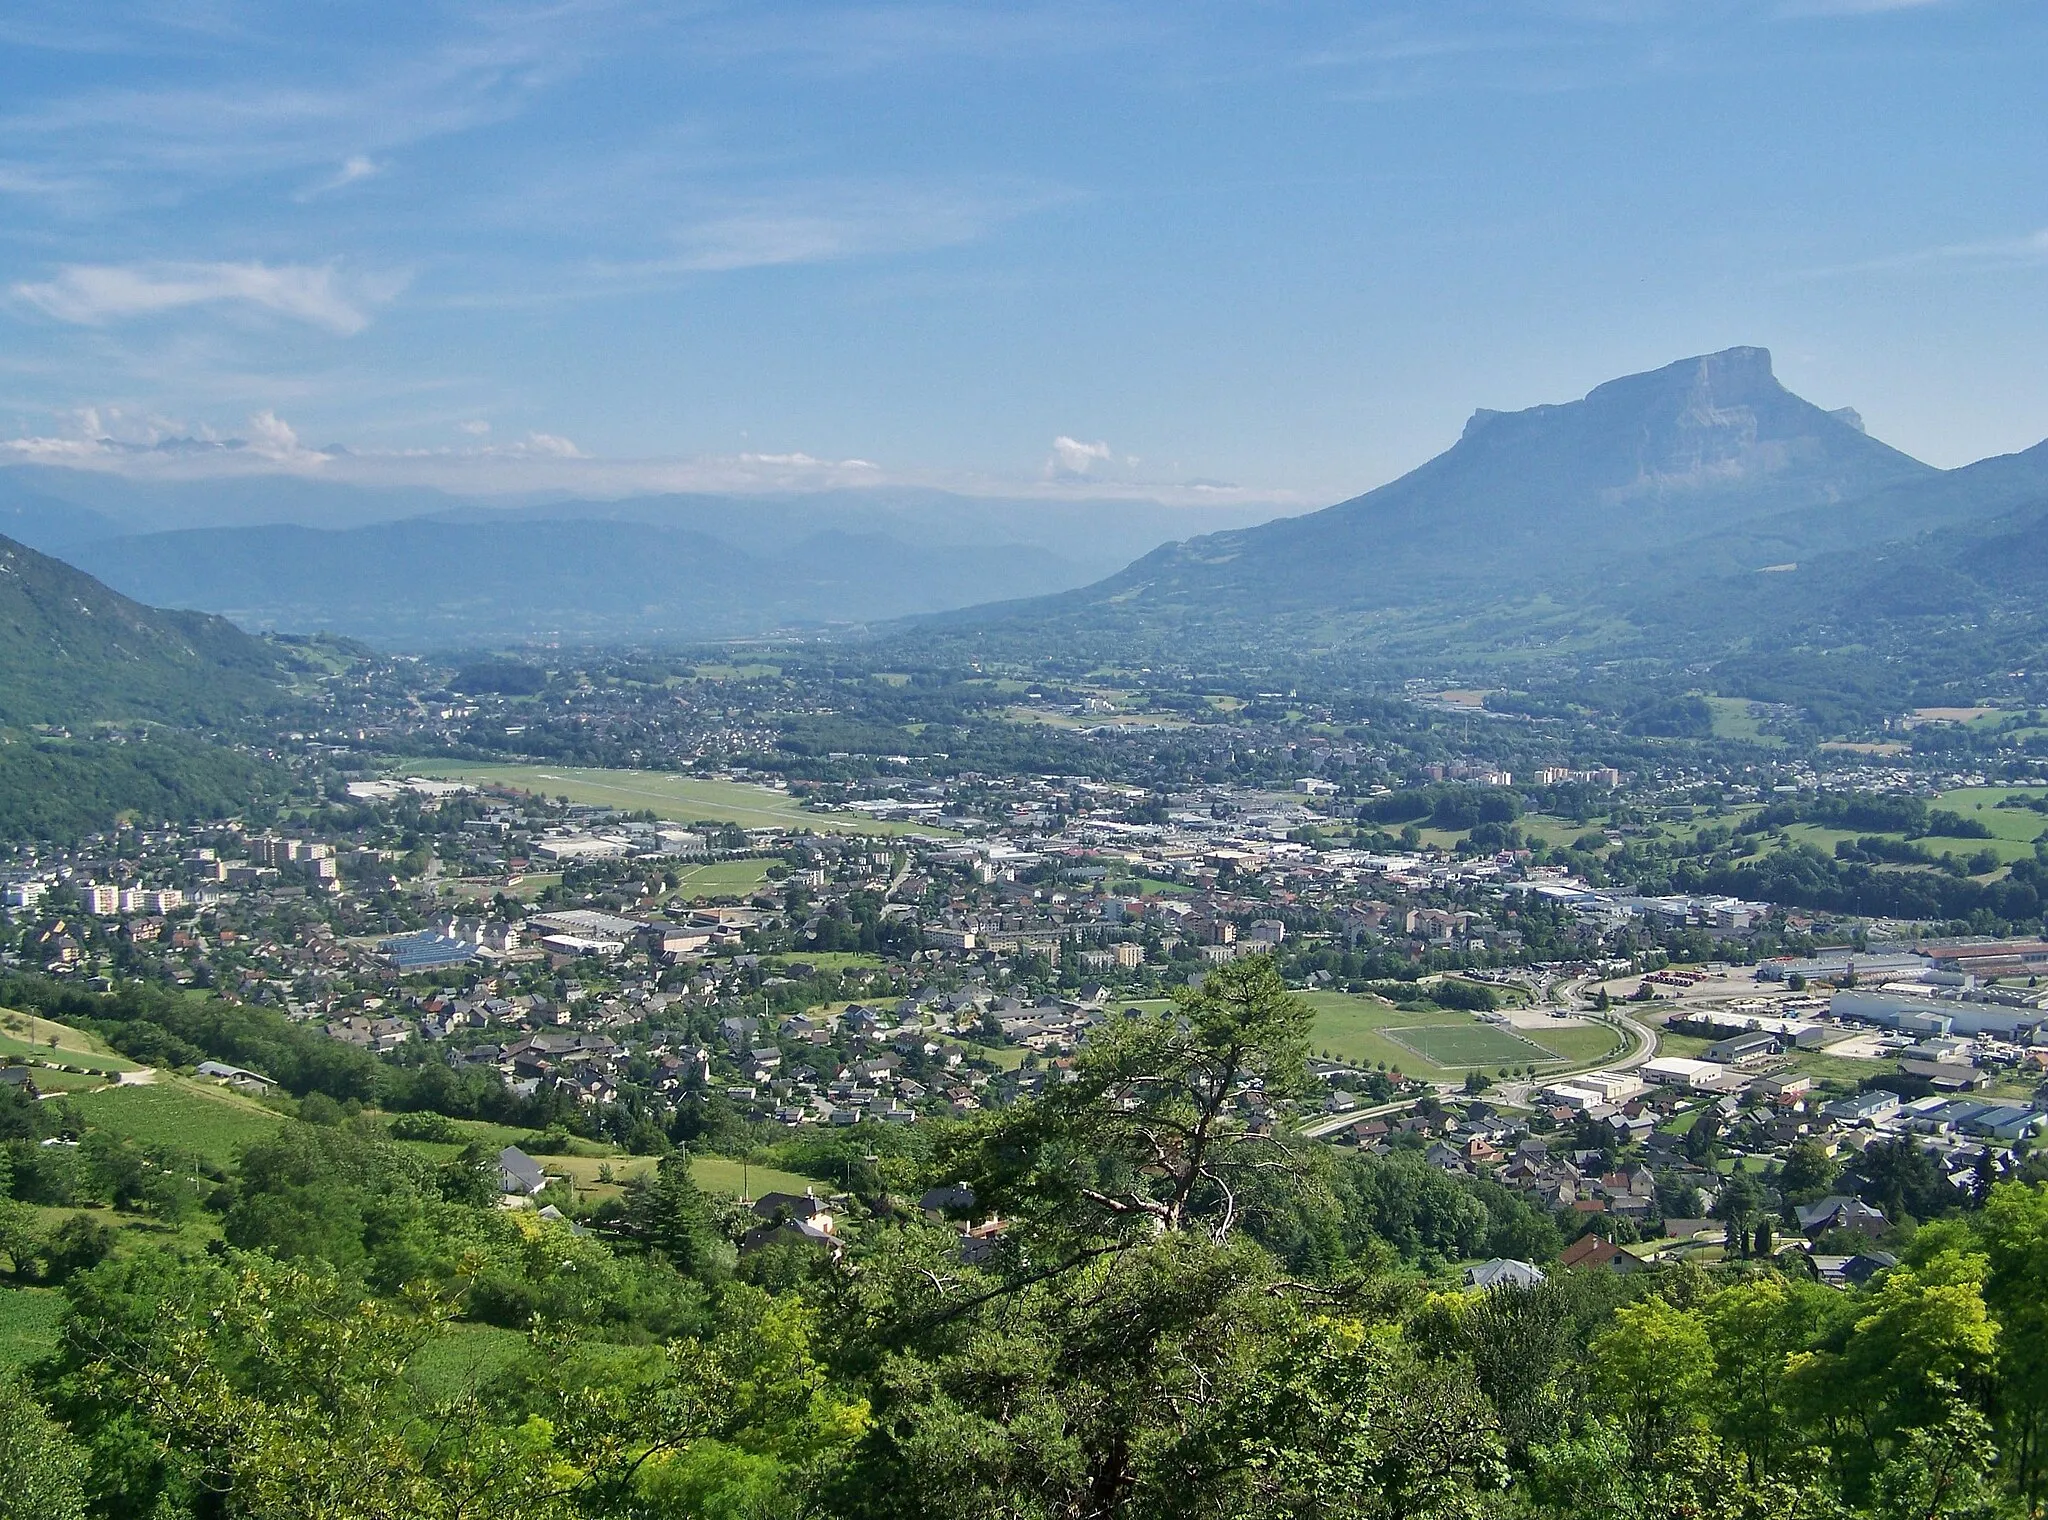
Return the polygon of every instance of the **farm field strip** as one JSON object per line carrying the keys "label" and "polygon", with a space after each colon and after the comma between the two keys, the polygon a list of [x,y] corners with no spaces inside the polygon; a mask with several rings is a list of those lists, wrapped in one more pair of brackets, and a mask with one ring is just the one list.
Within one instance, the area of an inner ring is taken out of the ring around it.
{"label": "farm field strip", "polygon": [[407,773],[480,785],[500,785],[542,795],[567,795],[574,803],[650,810],[677,822],[724,822],[746,827],[888,835],[916,833],[949,837],[949,831],[917,824],[876,820],[856,814],[810,811],[785,794],[766,787],[668,772],[536,765],[466,765],[427,760],[398,766]]}
{"label": "farm field strip", "polygon": [[154,1084],[107,1088],[79,1094],[73,1099],[95,1125],[145,1144],[165,1144],[223,1165],[232,1163],[243,1145],[268,1137],[282,1117],[253,1101],[205,1084],[164,1076]]}

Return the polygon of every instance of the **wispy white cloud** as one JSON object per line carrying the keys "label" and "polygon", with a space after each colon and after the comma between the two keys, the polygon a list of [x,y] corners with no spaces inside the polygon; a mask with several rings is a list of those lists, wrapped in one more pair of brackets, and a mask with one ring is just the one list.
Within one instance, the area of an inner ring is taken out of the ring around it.
{"label": "wispy white cloud", "polygon": [[503,451],[515,457],[532,456],[553,459],[582,459],[588,457],[574,442],[562,436],[539,432],[532,432]]}
{"label": "wispy white cloud", "polygon": [[1796,280],[1824,279],[1848,275],[1949,266],[1960,268],[2015,268],[2048,263],[2048,226],[2030,233],[2016,236],[1952,243],[1799,271],[1790,277]]}
{"label": "wispy white cloud", "polygon": [[1139,479],[1106,445],[1061,438],[1091,470],[1048,472],[1035,479],[892,467],[870,459],[792,450],[643,458],[593,456],[561,434],[534,430],[507,442],[489,442],[483,433],[458,446],[308,448],[293,427],[266,409],[225,430],[110,406],[71,411],[50,434],[0,440],[0,460],[66,466],[146,479],[201,479],[293,474],[369,486],[428,486],[467,496],[561,490],[594,499],[664,492],[773,493],[896,485],[947,490],[970,496],[1147,502],[1203,506],[1234,505],[1284,512],[1322,504],[1298,492],[1237,486],[1204,479]]}
{"label": "wispy white cloud", "polygon": [[333,455],[303,446],[294,427],[267,408],[251,414],[240,431],[226,436],[205,425],[193,425],[147,413],[138,414],[121,407],[83,407],[63,417],[64,430],[56,434],[0,440],[0,458],[105,469],[147,475],[168,473],[210,475],[234,472],[302,472],[325,465]]}
{"label": "wispy white cloud", "polygon": [[74,195],[83,188],[83,182],[75,175],[14,163],[0,163],[0,194],[41,197]]}
{"label": "wispy white cloud", "polygon": [[303,188],[294,198],[303,203],[353,184],[372,178],[383,172],[384,166],[366,155],[356,154],[348,157],[334,173]]}
{"label": "wispy white cloud", "polygon": [[1106,478],[1130,479],[1142,461],[1135,456],[1120,456],[1104,441],[1088,442],[1061,434],[1053,440],[1050,453],[1042,468],[1042,474],[1050,480],[1085,480],[1096,482]]}
{"label": "wispy white cloud", "polygon": [[401,282],[389,278],[348,280],[332,265],[271,265],[260,263],[186,262],[127,265],[69,265],[47,281],[17,283],[11,290],[16,299],[58,320],[79,325],[97,326],[194,307],[227,304],[252,307],[343,335],[353,335],[368,325],[370,308],[395,294]]}
{"label": "wispy white cloud", "polygon": [[368,46],[340,53],[333,68],[275,83],[260,42],[237,53],[246,66],[222,82],[187,83],[191,70],[180,70],[177,83],[77,91],[21,101],[0,117],[0,129],[19,159],[78,167],[101,181],[117,182],[147,175],[149,193],[161,195],[165,175],[179,183],[318,169],[348,163],[375,164],[375,154],[514,118],[551,85],[575,73],[617,37],[602,21],[630,8],[619,0],[556,0],[552,4],[463,8],[459,24],[441,28],[407,52]]}
{"label": "wispy white cloud", "polygon": [[924,185],[899,183],[841,182],[806,184],[710,207],[673,230],[674,254],[601,269],[614,277],[720,272],[787,265],[812,264],[957,246],[977,241],[1003,223],[1077,199],[1074,191],[1052,186],[1009,184]]}

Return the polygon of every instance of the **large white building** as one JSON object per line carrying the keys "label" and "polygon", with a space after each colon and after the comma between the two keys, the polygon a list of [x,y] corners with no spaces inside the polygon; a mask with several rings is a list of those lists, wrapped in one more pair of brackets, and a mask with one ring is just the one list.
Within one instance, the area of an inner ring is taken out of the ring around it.
{"label": "large white building", "polygon": [[1640,1069],[1644,1080],[1661,1085],[1699,1087],[1711,1085],[1723,1075],[1724,1068],[1717,1063],[1678,1057],[1658,1057],[1645,1062]]}

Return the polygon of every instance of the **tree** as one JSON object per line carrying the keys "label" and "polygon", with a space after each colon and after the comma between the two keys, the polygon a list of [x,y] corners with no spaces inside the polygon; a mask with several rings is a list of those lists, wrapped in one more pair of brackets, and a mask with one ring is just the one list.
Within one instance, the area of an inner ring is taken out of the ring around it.
{"label": "tree", "polygon": [[1639,1459],[1644,1460],[1683,1429],[1702,1421],[1703,1397],[1717,1370],[1712,1341],[1700,1317],[1653,1298],[1616,1310],[1611,1327],[1595,1338],[1590,1348],[1595,1386],[1620,1420]]}
{"label": "tree", "polygon": [[1786,1380],[1787,1359],[1809,1348],[1838,1307],[1837,1295],[1818,1285],[1767,1276],[1723,1289],[1707,1300],[1702,1313],[1714,1354],[1715,1423],[1719,1432],[1743,1457],[1749,1477],[1757,1481],[1775,1470],[1797,1439]]}
{"label": "tree", "polygon": [[1113,1248],[1197,1225],[1222,1241],[1241,1223],[1241,1199],[1255,1175],[1296,1164],[1294,1154],[1276,1135],[1252,1133],[1239,1100],[1303,1090],[1312,1010],[1288,991],[1270,957],[1259,955],[1215,969],[1198,989],[1179,989],[1169,1009],[1105,1021],[1074,1061],[1073,1080],[1056,1086],[1040,1101],[999,1116],[950,1159],[949,1174],[969,1179],[983,1205]]}
{"label": "tree", "polygon": [[35,1271],[41,1254],[42,1242],[35,1215],[29,1207],[0,1194],[0,1256],[7,1259],[9,1275],[18,1280],[29,1278]]}
{"label": "tree", "polygon": [[1948,1250],[1918,1270],[1903,1265],[1884,1273],[1850,1318],[1838,1319],[1814,1349],[1793,1355],[1786,1364],[1795,1406],[1833,1449],[1852,1502],[1861,1502],[1904,1432],[1941,1423],[1959,1391],[1968,1399],[1983,1395],[1996,1357],[1998,1329],[1983,1300],[1981,1278],[1986,1259]]}
{"label": "tree", "polygon": [[1465,1303],[1456,1320],[1456,1340],[1472,1367],[1477,1384],[1497,1412],[1509,1454],[1519,1456],[1532,1445],[1555,1438],[1566,1411],[1566,1398],[1557,1381],[1568,1371],[1576,1343],[1576,1329],[1563,1290],[1548,1282],[1531,1289],[1502,1284]]}
{"label": "tree", "polygon": [[2048,1494],[2048,1184],[2005,1183],[1994,1188],[1976,1224],[1987,1259],[1984,1292],[1988,1308],[1998,1320],[1997,1398],[2006,1476],[2031,1513],[2039,1513]]}
{"label": "tree", "polygon": [[1764,1210],[1764,1194],[1751,1173],[1739,1167],[1728,1178],[1714,1206],[1714,1216],[1725,1221],[1732,1254],[1748,1255],[1751,1246],[1750,1223]]}
{"label": "tree", "polygon": [[1882,1208],[1891,1224],[1898,1225],[1908,1220],[1929,1220],[1954,1211],[1959,1205],[1959,1196],[1930,1155],[1909,1136],[1901,1135],[1872,1143],[1864,1152],[1858,1168],[1867,1180],[1866,1197]]}
{"label": "tree", "polygon": [[[1481,1494],[1503,1476],[1488,1404],[1456,1370],[1424,1363],[1391,1331],[1336,1308],[1308,1308],[1297,1288],[1275,1281],[1270,1258],[1242,1236],[1219,1242],[1204,1230],[1184,1229],[1091,1261],[1060,1284],[1038,1282],[927,1335],[895,1313],[875,1325],[895,1346],[880,1379],[874,1434],[831,1495],[834,1510],[860,1520],[917,1520],[1224,1515],[1245,1519],[1472,1520]],[[929,1277],[915,1270],[892,1276],[906,1304],[941,1302]]]}
{"label": "tree", "polygon": [[116,1264],[82,1281],[54,1367],[57,1406],[86,1442],[108,1513],[230,1516],[252,1520],[462,1520],[482,1514],[554,1520],[748,1513],[715,1478],[720,1446],[751,1457],[765,1513],[797,1512],[792,1487],[808,1486],[816,1468],[837,1466],[866,1424],[865,1405],[835,1396],[815,1353],[812,1317],[799,1303],[733,1289],[718,1335],[672,1343],[629,1361],[564,1336],[542,1337],[506,1376],[508,1392],[489,1400],[473,1389],[430,1396],[405,1375],[409,1363],[449,1335],[449,1304],[422,1293],[403,1305],[367,1297],[328,1270],[234,1252],[219,1261],[140,1260]]}
{"label": "tree", "polygon": [[709,1202],[693,1180],[686,1155],[672,1154],[659,1160],[653,1178],[631,1188],[625,1213],[639,1239],[651,1249],[660,1252],[679,1272],[712,1280],[729,1275],[734,1261],[732,1246],[719,1234]]}
{"label": "tree", "polygon": [[1933,1423],[1904,1432],[1897,1448],[1875,1476],[1872,1510],[1879,1520],[1997,1520],[2012,1513],[2000,1504],[1990,1475],[1999,1457],[1988,1420],[1963,1400],[1951,1398]]}
{"label": "tree", "polygon": [[1787,1205],[1810,1204],[1829,1194],[1840,1172],[1839,1164],[1817,1141],[1803,1138],[1789,1146],[1778,1180],[1778,1187]]}
{"label": "tree", "polygon": [[82,1483],[85,1466],[83,1454],[60,1425],[52,1420],[12,1372],[0,1374],[0,1453],[4,1453],[4,1480],[0,1480],[0,1520],[82,1520],[86,1512]]}
{"label": "tree", "polygon": [[60,1284],[75,1274],[95,1266],[112,1252],[116,1235],[109,1226],[88,1214],[79,1213],[68,1217],[52,1231],[42,1246],[43,1270],[49,1280]]}

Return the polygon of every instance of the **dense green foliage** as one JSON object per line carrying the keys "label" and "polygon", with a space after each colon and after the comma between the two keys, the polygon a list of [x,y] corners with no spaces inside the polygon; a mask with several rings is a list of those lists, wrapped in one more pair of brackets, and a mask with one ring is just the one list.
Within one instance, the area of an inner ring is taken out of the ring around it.
{"label": "dense green foliage", "polygon": [[0,738],[0,840],[66,840],[111,828],[120,817],[184,823],[228,816],[246,810],[253,801],[283,794],[287,778],[279,767],[248,755],[167,730],[153,730],[130,741]]}
{"label": "dense green foliage", "polygon": [[89,576],[5,538],[0,538],[0,727],[44,723],[77,724],[96,719],[142,718],[199,726],[215,726],[280,704],[282,667],[275,652],[219,617],[149,608],[113,592]]}
{"label": "dense green foliage", "polygon": [[[1911,1237],[1900,1262],[1859,1289],[1833,1290],[1767,1260],[1636,1273],[1559,1272],[1538,1287],[1448,1291],[1399,1266],[1404,1259],[1554,1251],[1550,1222],[1503,1192],[1460,1184],[1414,1162],[1337,1163],[1262,1124],[1253,1095],[1286,1089],[1301,1075],[1308,1016],[1263,960],[1218,971],[1169,1012],[1116,1020],[1075,1060],[1074,1079],[1017,1108],[876,1142],[891,1192],[962,1182],[1008,1226],[970,1256],[957,1230],[878,1193],[840,1221],[843,1254],[788,1244],[735,1253],[745,1218],[699,1193],[681,1164],[666,1163],[575,1225],[495,1205],[494,1159],[480,1147],[441,1159],[364,1117],[332,1125],[286,1123],[196,1190],[224,1239],[211,1250],[146,1245],[63,1270],[69,1307],[58,1346],[24,1386],[0,1383],[0,1431],[13,1465],[0,1513],[158,1520],[407,1520],[487,1514],[529,1520],[851,1517],[1503,1520],[1997,1520],[2039,1512],[2048,1479],[2048,1187],[2012,1181]],[[179,1166],[102,1144],[70,1164],[147,1202],[148,1174]],[[23,1145],[65,1115],[19,1102],[0,1111]],[[1806,1157],[1799,1178],[1825,1187],[1824,1166]]]}
{"label": "dense green foliage", "polygon": [[551,1091],[527,1100],[512,1093],[493,1070],[455,1070],[437,1060],[410,1067],[379,1060],[364,1048],[333,1040],[269,1007],[231,1003],[203,994],[130,981],[103,995],[41,976],[0,976],[0,1006],[30,1011],[94,1032],[132,1059],[155,1065],[190,1065],[207,1058],[257,1070],[297,1097],[316,1094],[339,1103],[353,1101],[399,1111],[423,1110],[464,1118],[484,1118],[543,1127],[579,1107],[573,1098]]}

